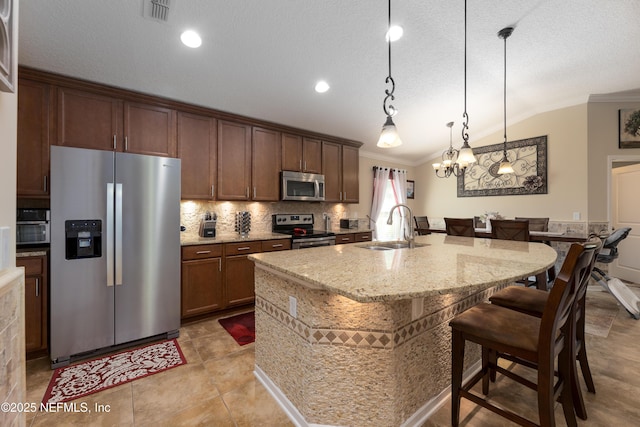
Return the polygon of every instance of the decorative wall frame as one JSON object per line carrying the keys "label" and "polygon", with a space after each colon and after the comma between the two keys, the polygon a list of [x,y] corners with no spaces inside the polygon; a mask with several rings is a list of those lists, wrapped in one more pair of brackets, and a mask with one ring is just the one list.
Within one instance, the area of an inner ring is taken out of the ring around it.
{"label": "decorative wall frame", "polygon": [[13,47],[13,43],[16,36],[15,31],[15,26],[13,22],[13,0],[0,0],[0,91],[9,92],[14,92],[16,79],[14,71],[15,53]]}
{"label": "decorative wall frame", "polygon": [[407,199],[414,199],[415,197],[415,181],[413,180],[408,180],[406,181],[407,187]]}
{"label": "decorative wall frame", "polygon": [[476,148],[473,151],[478,161],[470,166],[463,175],[457,177],[457,197],[464,197],[542,194],[547,194],[547,135],[532,138],[507,142],[507,155],[515,173],[506,175],[498,175],[497,173],[503,154],[503,143]]}
{"label": "decorative wall frame", "polygon": [[640,109],[619,109],[619,148],[640,148]]}

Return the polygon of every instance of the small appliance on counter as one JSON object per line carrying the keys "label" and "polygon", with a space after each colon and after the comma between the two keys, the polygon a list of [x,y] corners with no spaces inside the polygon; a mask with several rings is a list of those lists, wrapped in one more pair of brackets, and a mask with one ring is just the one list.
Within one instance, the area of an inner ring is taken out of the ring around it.
{"label": "small appliance on counter", "polygon": [[236,213],[235,231],[239,233],[242,237],[248,236],[249,232],[251,228],[251,216],[250,212],[246,211],[241,211]]}
{"label": "small appliance on counter", "polygon": [[358,219],[340,219],[340,228],[343,229],[357,229],[358,227]]}
{"label": "small appliance on counter", "polygon": [[211,214],[208,210],[204,216],[200,223],[199,232],[199,237],[212,238],[216,237],[216,230],[217,214],[215,213]]}

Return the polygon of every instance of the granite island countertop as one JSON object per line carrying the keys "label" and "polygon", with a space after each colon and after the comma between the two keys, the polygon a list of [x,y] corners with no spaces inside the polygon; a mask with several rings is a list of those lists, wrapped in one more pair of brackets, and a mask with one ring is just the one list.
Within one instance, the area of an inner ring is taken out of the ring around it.
{"label": "granite island countertop", "polygon": [[557,255],[554,249],[541,243],[521,242],[491,239],[448,236],[441,233],[423,236],[416,236],[416,249],[370,250],[365,247],[381,243],[375,242],[357,243],[290,251],[253,254],[248,257],[256,263],[256,268],[264,268],[291,278],[300,284],[310,288],[323,289],[359,302],[392,301],[463,292],[475,292],[495,286],[508,284],[527,276],[541,273],[554,264]]}

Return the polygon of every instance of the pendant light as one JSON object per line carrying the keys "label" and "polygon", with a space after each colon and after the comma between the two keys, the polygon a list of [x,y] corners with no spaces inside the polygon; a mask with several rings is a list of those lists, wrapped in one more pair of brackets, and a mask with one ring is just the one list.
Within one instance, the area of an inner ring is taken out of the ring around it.
{"label": "pendant light", "polygon": [[507,136],[506,113],[506,73],[507,69],[506,62],[506,43],[507,39],[512,33],[514,29],[513,27],[506,27],[498,32],[498,36],[504,40],[504,136],[503,157],[500,163],[499,169],[497,173],[500,175],[514,173],[512,166],[509,161],[507,155]]}
{"label": "pendant light", "polygon": [[460,150],[456,150],[452,148],[452,130],[453,122],[446,123],[450,130],[450,147],[442,155],[442,162],[432,164],[436,175],[441,178],[447,178],[452,175],[457,176],[463,176],[468,166],[477,161],[468,142],[469,137],[468,133],[467,94],[467,2],[465,1],[464,6],[464,106],[462,134],[463,144]]}
{"label": "pendant light", "polygon": [[402,144],[392,117],[397,111],[391,104],[387,105],[388,102],[395,99],[393,94],[395,89],[395,83],[391,75],[391,37],[389,32],[391,28],[391,0],[388,0],[388,35],[387,39],[388,45],[388,75],[384,83],[391,84],[391,89],[386,89],[385,92],[386,95],[383,102],[383,109],[387,117],[382,129],[377,145],[378,147],[387,148],[396,147]]}

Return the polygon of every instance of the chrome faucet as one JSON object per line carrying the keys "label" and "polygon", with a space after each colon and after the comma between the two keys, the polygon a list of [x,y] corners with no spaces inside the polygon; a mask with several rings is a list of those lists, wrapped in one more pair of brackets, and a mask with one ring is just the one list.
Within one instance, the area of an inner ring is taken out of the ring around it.
{"label": "chrome faucet", "polygon": [[410,249],[415,248],[415,244],[414,235],[412,228],[413,220],[413,215],[410,207],[405,204],[398,204],[393,206],[390,210],[389,216],[387,222],[388,226],[393,224],[393,213],[394,209],[402,207],[406,208],[409,212],[408,224],[408,228],[409,229],[405,230],[404,236],[408,243]]}

